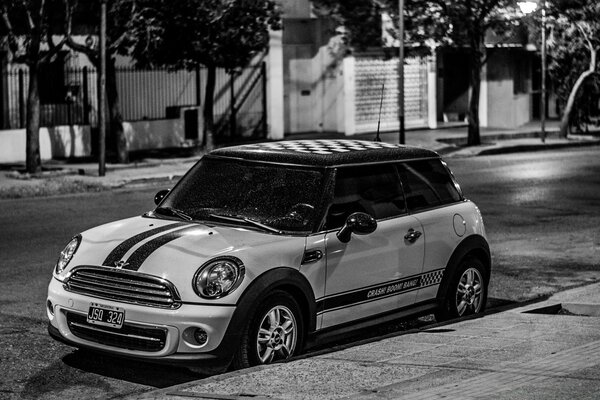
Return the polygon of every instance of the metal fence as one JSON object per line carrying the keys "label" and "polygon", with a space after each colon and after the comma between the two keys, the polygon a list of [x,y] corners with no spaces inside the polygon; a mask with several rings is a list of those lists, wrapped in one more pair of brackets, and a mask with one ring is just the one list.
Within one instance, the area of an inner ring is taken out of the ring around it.
{"label": "metal fence", "polygon": [[[116,80],[121,112],[125,121],[132,121],[181,118],[180,109],[188,107],[198,107],[203,104],[205,96],[206,69],[200,66],[195,70],[174,70],[161,69],[143,70],[121,67],[116,70]],[[231,74],[218,68],[214,99],[214,113],[218,131],[217,139],[223,141],[266,135],[266,77],[265,64],[261,63]],[[73,69],[50,67],[40,70],[39,91],[41,106],[41,126],[50,127],[64,125],[90,125],[96,128],[98,121],[97,73],[95,69],[87,67]],[[26,107],[29,82],[28,69],[24,67],[8,69],[1,77],[0,87],[2,91],[0,125],[4,129],[24,129],[26,122]]]}

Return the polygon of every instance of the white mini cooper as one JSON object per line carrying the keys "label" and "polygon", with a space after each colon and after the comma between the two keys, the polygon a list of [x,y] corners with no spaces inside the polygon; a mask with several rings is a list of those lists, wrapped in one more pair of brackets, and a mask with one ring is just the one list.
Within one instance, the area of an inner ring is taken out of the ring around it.
{"label": "white mini cooper", "polygon": [[188,361],[207,369],[250,366],[289,358],[324,336],[401,317],[432,312],[441,320],[483,311],[485,306],[491,263],[482,217],[476,205],[465,199],[451,172],[436,153],[422,149],[377,142],[346,140],[307,140],[246,145],[219,149],[205,156],[169,191],[160,191],[155,198],[158,208],[143,215],[103,225],[75,236],[61,253],[48,289],[47,309],[50,336],[70,345],[130,357],[169,362]]}

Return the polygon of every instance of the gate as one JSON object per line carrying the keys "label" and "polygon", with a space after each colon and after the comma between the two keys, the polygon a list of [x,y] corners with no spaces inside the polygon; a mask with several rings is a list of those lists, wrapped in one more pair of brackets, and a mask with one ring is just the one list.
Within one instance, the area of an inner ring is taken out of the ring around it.
{"label": "gate", "polygon": [[[357,133],[374,132],[377,128],[381,104],[381,120],[380,127],[381,131],[399,130],[398,99],[398,57],[387,60],[380,57],[370,56],[356,56],[355,61],[355,124]],[[427,68],[426,59],[421,57],[405,58],[404,74],[405,114],[405,121],[407,126],[427,126]]]}

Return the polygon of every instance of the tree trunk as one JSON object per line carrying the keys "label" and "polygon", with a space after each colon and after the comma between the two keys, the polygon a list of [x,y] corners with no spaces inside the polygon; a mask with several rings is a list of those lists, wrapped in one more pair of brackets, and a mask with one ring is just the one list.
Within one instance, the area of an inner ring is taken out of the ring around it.
{"label": "tree trunk", "polygon": [[570,116],[574,106],[577,94],[580,88],[587,78],[592,75],[596,73],[595,68],[596,68],[597,50],[595,49],[590,49],[590,62],[589,69],[583,72],[579,77],[575,83],[570,93],[561,119],[559,136],[563,138],[567,138],[569,131],[569,124]]}
{"label": "tree trunk", "polygon": [[205,95],[205,101],[203,110],[204,122],[204,130],[203,128],[205,147],[206,151],[208,152],[214,149],[214,117],[213,112],[215,83],[216,79],[216,67],[213,65],[207,65],[207,77]]}
{"label": "tree trunk", "polygon": [[36,173],[41,171],[41,163],[39,137],[40,121],[40,103],[38,81],[38,64],[32,63],[29,67],[29,87],[27,103],[26,141],[26,171],[29,173]]}
{"label": "tree trunk", "polygon": [[468,124],[468,132],[467,145],[470,146],[481,145],[480,132],[479,107],[481,81],[482,59],[481,60],[482,54],[480,49],[473,48],[471,51],[470,79],[471,95],[469,101]]}
{"label": "tree trunk", "polygon": [[129,163],[129,156],[127,140],[124,132],[122,115],[120,111],[120,105],[116,79],[116,70],[114,60],[111,56],[107,56],[107,71],[106,82],[107,100],[109,111],[109,129],[112,147],[116,154],[118,163]]}

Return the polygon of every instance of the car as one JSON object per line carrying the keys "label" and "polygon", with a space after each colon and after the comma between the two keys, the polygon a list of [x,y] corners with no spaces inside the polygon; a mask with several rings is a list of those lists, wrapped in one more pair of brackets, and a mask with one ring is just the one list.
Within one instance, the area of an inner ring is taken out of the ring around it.
{"label": "car", "polygon": [[490,251],[480,210],[473,202],[466,199],[449,168],[437,153],[424,149],[388,143],[345,139],[341,140],[296,140],[239,145],[215,150],[202,157],[171,190],[161,190],[155,197],[156,208],[142,215],[102,225],[76,235],[61,252],[48,288],[47,307],[49,335],[75,347],[152,361],[181,362],[214,371],[272,363],[298,354],[308,345],[329,336],[411,315],[433,313],[441,321],[484,311],[491,268]]}

